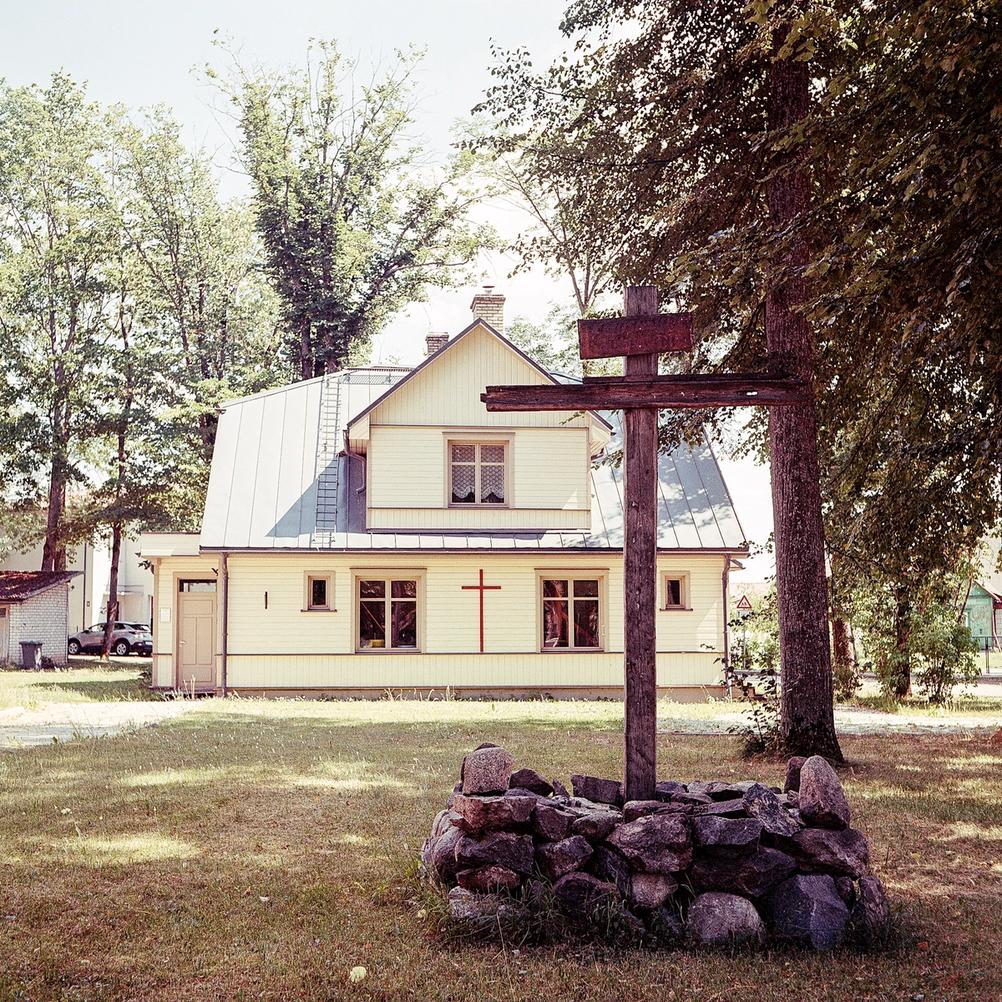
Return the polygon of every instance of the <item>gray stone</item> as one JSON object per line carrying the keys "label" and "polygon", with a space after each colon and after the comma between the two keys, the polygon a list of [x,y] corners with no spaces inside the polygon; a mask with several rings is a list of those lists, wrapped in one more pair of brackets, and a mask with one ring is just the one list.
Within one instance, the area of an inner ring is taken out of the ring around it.
{"label": "gray stone", "polygon": [[512,773],[509,780],[509,786],[524,789],[543,796],[548,796],[553,793],[553,786],[534,770],[526,768],[522,768]]}
{"label": "gray stone", "polygon": [[432,825],[431,838],[437,838],[444,834],[461,816],[450,810],[442,810],[436,817]]}
{"label": "gray stone", "polygon": [[733,819],[715,816],[702,816],[693,818],[692,826],[693,840],[694,844],[716,856],[740,856],[749,854],[758,849],[763,827],[758,820],[747,818]]}
{"label": "gray stone", "polygon": [[846,829],[850,822],[850,809],[837,774],[830,764],[821,755],[808,758],[801,768],[798,805],[801,816],[807,825],[835,829]]}
{"label": "gray stone", "polygon": [[456,878],[459,886],[468,890],[481,893],[494,892],[501,890],[510,891],[515,890],[522,883],[522,877],[506,867],[495,865],[489,865],[473,869],[464,870],[457,873]]}
{"label": "gray stone", "polygon": [[536,835],[549,841],[559,841],[567,837],[570,831],[572,823],[575,819],[575,815],[566,810],[544,802],[537,802],[533,813],[532,824],[532,830]]}
{"label": "gray stone", "polygon": [[622,785],[620,781],[576,774],[571,776],[571,783],[574,796],[582,798],[598,803],[613,805],[619,805],[623,803],[622,792]]}
{"label": "gray stone", "polygon": [[858,896],[851,913],[851,923],[856,936],[861,945],[868,947],[878,946],[885,942],[890,932],[891,920],[891,912],[885,891],[879,878],[871,875],[862,877],[859,882]]}
{"label": "gray stone", "polygon": [[855,902],[857,897],[855,884],[853,880],[846,876],[837,876],[833,878],[839,895],[851,910]]}
{"label": "gray stone", "polygon": [[743,797],[720,801],[713,801],[695,806],[694,815],[708,815],[726,817],[742,817],[746,815],[744,798]]}
{"label": "gray stone", "polygon": [[835,875],[842,875],[857,879],[867,872],[869,861],[869,851],[866,839],[860,832],[854,829],[833,830],[820,828],[807,828],[797,834],[791,841],[791,851],[798,861],[798,869],[804,872],[825,872]]}
{"label": "gray stone", "polygon": [[675,873],[687,868],[692,859],[691,836],[688,818],[673,814],[657,814],[643,817],[631,822],[619,825],[608,838],[608,842],[623,855],[635,870],[653,873]]}
{"label": "gray stone", "polygon": [[456,922],[480,922],[488,919],[493,920],[498,914],[501,907],[501,900],[496,894],[481,894],[472,892],[464,888],[457,886],[450,891],[448,897],[448,906],[450,917]]}
{"label": "gray stone", "polygon": [[525,788],[517,787],[510,787],[503,794],[504,797],[527,797],[537,801],[552,803],[552,799]]}
{"label": "gray stone", "polygon": [[781,939],[807,945],[818,951],[832,950],[841,943],[849,918],[849,910],[839,895],[832,876],[819,874],[810,875],[798,874],[788,879],[775,888],[768,900],[768,911],[775,934]]}
{"label": "gray stone", "polygon": [[649,814],[662,813],[690,814],[693,809],[691,805],[679,802],[669,802],[654,800],[627,801],[623,808],[623,820],[628,822]]}
{"label": "gray stone", "polygon": [[619,853],[604,845],[597,845],[588,864],[587,869],[600,880],[615,884],[623,898],[629,895],[631,883],[631,870],[625,858]]}
{"label": "gray stone", "polygon": [[570,794],[564,785],[557,779],[553,779],[552,783],[554,795],[565,800],[570,799]]}
{"label": "gray stone", "polygon": [[761,823],[764,833],[781,844],[785,840],[793,837],[803,826],[799,819],[791,816],[791,812],[787,810],[779,796],[762,784],[754,784],[744,793],[744,802],[745,810],[749,817],[757,819]]}
{"label": "gray stone", "polygon": [[582,867],[592,855],[593,851],[592,847],[586,839],[576,835],[558,842],[544,844],[536,849],[536,859],[540,872],[551,881],[555,881],[567,874]]}
{"label": "gray stone", "polygon": [[599,906],[609,901],[618,899],[618,890],[615,884],[602,881],[590,874],[578,871],[565,875],[553,885],[553,894],[561,908],[571,915],[587,917]]}
{"label": "gray stone", "polygon": [[661,907],[678,888],[678,881],[669,875],[660,873],[634,873],[631,880],[629,896],[632,904],[639,909],[652,910]]}
{"label": "gray stone", "polygon": [[799,791],[801,770],[803,765],[807,759],[802,756],[793,756],[788,760],[784,785],[784,792]]}
{"label": "gray stone", "polygon": [[494,745],[482,745],[464,758],[461,775],[463,794],[501,794],[507,789],[514,765],[514,758],[504,749]]}
{"label": "gray stone", "polygon": [[598,810],[581,813],[571,824],[571,834],[580,835],[596,843],[605,840],[622,820],[622,816],[617,812],[609,810]]}
{"label": "gray stone", "polygon": [[687,793],[705,795],[715,801],[727,801],[741,798],[749,787],[754,785],[754,781],[741,781],[732,783],[721,781],[695,781],[687,785]]}
{"label": "gray stone", "polygon": [[507,832],[491,832],[479,841],[466,835],[457,842],[455,849],[456,870],[471,869],[496,864],[507,868],[524,875],[529,875],[532,871],[534,860],[534,849],[531,837]]}
{"label": "gray stone", "polygon": [[430,839],[425,842],[422,858],[426,870],[432,879],[447,884],[453,882],[458,869],[455,856],[457,844],[465,837],[461,829],[450,824],[437,838]]}
{"label": "gray stone", "polygon": [[683,941],[685,934],[685,927],[678,906],[673,902],[669,902],[650,912],[647,918],[647,926],[651,937],[662,946],[677,945]]}
{"label": "gray stone", "polygon": [[682,784],[675,781],[668,780],[656,783],[655,792],[655,797],[660,800],[667,801],[673,799],[677,796],[687,794],[687,788]]}
{"label": "gray stone", "polygon": [[473,796],[462,794],[455,798],[452,809],[459,817],[455,823],[465,831],[474,834],[482,831],[508,829],[529,823],[537,801],[532,797],[484,796]]}
{"label": "gray stone", "polygon": [[794,873],[796,869],[796,862],[791,856],[775,848],[762,847],[750,855],[731,859],[723,858],[707,858],[701,855],[693,862],[688,875],[697,890],[733,891],[749,897],[758,898],[767,894],[771,889]]}
{"label": "gray stone", "polygon": [[694,944],[711,947],[723,947],[748,943],[759,945],[765,943],[766,929],[752,901],[734,894],[710,892],[699,895],[692,904],[688,913],[688,937]]}

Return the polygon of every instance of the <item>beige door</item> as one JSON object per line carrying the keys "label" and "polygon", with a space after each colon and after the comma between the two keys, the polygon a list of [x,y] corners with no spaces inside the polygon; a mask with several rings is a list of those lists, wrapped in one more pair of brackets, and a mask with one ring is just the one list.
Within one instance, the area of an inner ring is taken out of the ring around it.
{"label": "beige door", "polygon": [[9,607],[4,606],[0,606],[0,665],[9,659]]}
{"label": "beige door", "polygon": [[178,688],[187,691],[207,691],[215,688],[215,624],[216,598],[214,581],[180,580],[178,584],[177,675],[176,684]]}

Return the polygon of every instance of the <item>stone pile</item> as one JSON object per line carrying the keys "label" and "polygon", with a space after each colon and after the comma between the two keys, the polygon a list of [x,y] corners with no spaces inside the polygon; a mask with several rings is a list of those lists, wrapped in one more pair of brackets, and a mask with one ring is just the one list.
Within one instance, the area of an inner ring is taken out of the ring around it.
{"label": "stone pile", "polygon": [[612,914],[638,938],[711,946],[786,941],[827,951],[848,940],[870,946],[885,939],[891,915],[880,879],[870,874],[867,838],[850,826],[851,811],[835,771],[822,757],[790,759],[784,791],[754,782],[659,782],[654,800],[624,802],[620,782],[583,775],[571,776],[571,791],[527,768],[517,769],[508,751],[486,744],[464,758],[460,780],[422,849],[423,872],[448,892],[449,912],[455,921],[488,924],[520,907],[556,907],[572,919],[587,920]]}

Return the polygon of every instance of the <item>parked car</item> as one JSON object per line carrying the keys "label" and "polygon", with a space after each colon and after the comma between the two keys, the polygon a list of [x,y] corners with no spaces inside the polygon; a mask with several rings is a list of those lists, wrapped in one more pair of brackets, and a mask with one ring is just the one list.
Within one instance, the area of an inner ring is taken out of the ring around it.
{"label": "parked car", "polygon": [[[125,656],[131,654],[140,654],[148,656],[152,653],[153,638],[150,627],[146,624],[136,623],[116,622],[112,633],[111,652],[118,656]],[[100,653],[103,645],[105,623],[99,623],[68,637],[68,654],[74,655],[82,653]]]}

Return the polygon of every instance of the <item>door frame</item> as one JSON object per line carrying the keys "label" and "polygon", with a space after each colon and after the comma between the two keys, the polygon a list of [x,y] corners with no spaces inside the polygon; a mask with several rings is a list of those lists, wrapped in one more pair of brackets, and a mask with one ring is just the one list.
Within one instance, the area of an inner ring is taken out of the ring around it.
{"label": "door frame", "polygon": [[10,632],[11,615],[12,605],[5,604],[0,607],[4,611],[3,622],[3,638],[4,642],[0,649],[0,665],[10,661]]}
{"label": "door frame", "polygon": [[183,689],[180,658],[181,605],[179,583],[183,580],[211,582],[216,588],[212,593],[213,604],[212,619],[212,638],[213,648],[210,686],[206,689],[195,691],[215,691],[218,687],[218,659],[219,655],[218,620],[218,600],[219,584],[218,575],[212,567],[205,571],[174,571],[172,575],[174,628],[173,629],[173,676],[174,688],[179,691]]}

